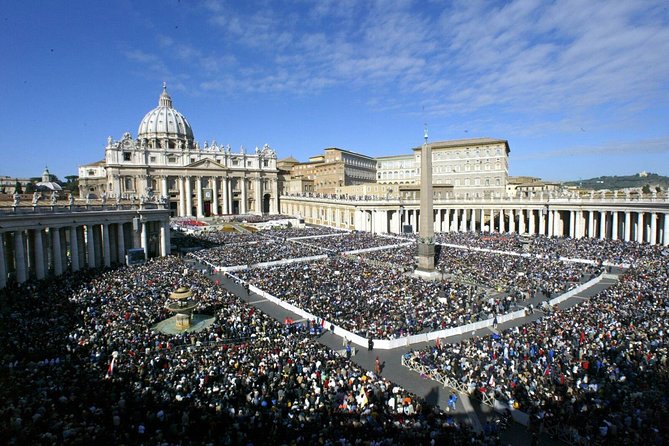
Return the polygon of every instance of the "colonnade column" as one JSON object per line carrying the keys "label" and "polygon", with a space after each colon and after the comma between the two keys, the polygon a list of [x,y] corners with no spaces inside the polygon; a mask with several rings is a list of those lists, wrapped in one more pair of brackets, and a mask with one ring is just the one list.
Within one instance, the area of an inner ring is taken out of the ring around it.
{"label": "colonnade column", "polygon": [[548,214],[548,236],[551,237],[554,235],[554,226],[555,214],[555,210],[550,210]]}
{"label": "colonnade column", "polygon": [[124,227],[123,223],[117,223],[117,255],[119,263],[124,264],[125,262],[125,248],[124,231]]}
{"label": "colonnade column", "polygon": [[657,241],[656,233],[657,231],[657,215],[655,212],[651,212],[653,213],[650,213],[650,237],[649,242],[651,245],[655,245]]}
{"label": "colonnade column", "polygon": [[570,212],[570,222],[569,235],[572,239],[576,237],[576,213],[573,209]]}
{"label": "colonnade column", "polygon": [[475,232],[476,228],[476,209],[472,208],[471,210],[470,225],[470,230],[471,232]]}
{"label": "colonnade column", "polygon": [[74,273],[80,269],[79,258],[79,246],[78,241],[77,226],[70,226],[70,254],[71,268]]}
{"label": "colonnade column", "polygon": [[16,277],[18,283],[24,283],[27,279],[27,271],[26,258],[25,245],[24,240],[23,231],[19,230],[20,231],[14,231],[14,245],[15,263]]}
{"label": "colonnade column", "polygon": [[86,237],[87,259],[87,264],[89,268],[95,268],[95,255],[94,236],[93,225],[87,224],[86,227]]}
{"label": "colonnade column", "polygon": [[160,226],[161,244],[161,256],[166,256],[170,254],[170,238],[169,225],[169,221],[162,221]]}
{"label": "colonnade column", "polygon": [[546,235],[545,219],[546,215],[543,213],[544,209],[540,209],[539,212],[539,232],[537,232],[541,235]]}
{"label": "colonnade column", "polygon": [[54,273],[57,277],[63,273],[62,260],[61,237],[60,228],[50,228],[51,242],[53,257]]}
{"label": "colonnade column", "polygon": [[588,219],[588,234],[587,234],[589,238],[593,238],[594,236],[594,210],[589,210],[591,211],[587,211]]}
{"label": "colonnade column", "polygon": [[669,246],[669,213],[665,213],[663,218],[664,222],[663,229],[663,245],[665,246]]}
{"label": "colonnade column", "polygon": [[618,226],[619,226],[618,219],[618,211],[612,211],[611,239],[614,240],[618,240],[619,229]]}
{"label": "colonnade column", "polygon": [[450,232],[451,230],[451,226],[450,209],[445,209],[444,220],[444,224],[443,226],[444,232]]}
{"label": "colonnade column", "polygon": [[203,199],[202,180],[202,176],[196,176],[196,183],[197,205],[197,209],[196,214],[198,218],[204,217],[204,203]]}
{"label": "colonnade column", "polygon": [[109,229],[109,225],[105,222],[102,226],[103,251],[103,261],[105,267],[111,267],[111,247]]}
{"label": "colonnade column", "polygon": [[533,209],[529,209],[529,232],[531,235],[535,235],[535,210]]}
{"label": "colonnade column", "polygon": [[600,218],[600,228],[599,239],[605,239],[607,234],[606,226],[607,218],[607,212],[605,211],[601,211],[599,212]]}
{"label": "colonnade column", "polygon": [[514,211],[515,210],[511,209],[509,211],[508,209],[509,217],[509,231],[510,233],[514,233],[516,232],[515,223],[515,216]]}
{"label": "colonnade column", "polygon": [[631,233],[631,215],[630,211],[625,211],[624,235],[624,241],[628,242],[630,241]]}
{"label": "colonnade column", "polygon": [[0,232],[0,289],[5,288],[7,281],[7,270],[5,258],[4,242],[5,236],[4,232]]}
{"label": "colonnade column", "polygon": [[638,244],[643,242],[644,225],[644,219],[643,212],[637,212],[637,222],[636,229],[635,240]]}
{"label": "colonnade column", "polygon": [[145,260],[149,258],[148,234],[147,222],[142,222],[141,225],[141,247],[143,248],[145,256]]}
{"label": "colonnade column", "polygon": [[484,229],[485,210],[484,209],[480,209],[480,232],[483,233]]}
{"label": "colonnade column", "polygon": [[442,232],[442,227],[441,210],[437,209],[435,210],[434,211],[435,215],[434,222],[434,232]]}
{"label": "colonnade column", "polygon": [[467,209],[462,209],[462,213],[461,215],[459,227],[461,232],[466,232],[467,230]]}
{"label": "colonnade column", "polygon": [[32,230],[32,234],[34,239],[34,243],[35,269],[36,276],[38,280],[43,279],[46,275],[45,270],[44,247],[43,243],[42,230],[38,229],[39,230]]}
{"label": "colonnade column", "polygon": [[499,224],[499,231],[500,233],[504,233],[506,232],[505,215],[504,208],[500,209]]}
{"label": "colonnade column", "polygon": [[494,229],[494,223],[495,211],[494,209],[490,209],[489,232],[492,233]]}
{"label": "colonnade column", "polygon": [[213,196],[212,198],[213,202],[212,203],[213,209],[211,210],[211,214],[215,216],[219,215],[218,206],[219,208],[218,193],[218,178],[216,177],[211,177],[212,192]]}
{"label": "colonnade column", "polygon": [[525,234],[526,232],[525,217],[525,211],[522,209],[517,210],[517,211],[519,218],[519,233],[521,234]]}

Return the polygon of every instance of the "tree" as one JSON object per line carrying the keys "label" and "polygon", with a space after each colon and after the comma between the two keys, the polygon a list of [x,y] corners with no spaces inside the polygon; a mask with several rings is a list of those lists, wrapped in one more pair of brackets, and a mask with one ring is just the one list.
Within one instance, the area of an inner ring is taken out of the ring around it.
{"label": "tree", "polygon": [[647,184],[643,186],[642,191],[643,194],[649,194],[651,193],[650,186]]}
{"label": "tree", "polygon": [[27,184],[26,187],[25,193],[30,194],[34,193],[35,191],[35,185],[31,182]]}
{"label": "tree", "polygon": [[21,183],[17,180],[15,184],[15,192],[19,194],[21,194],[23,193],[23,189]]}
{"label": "tree", "polygon": [[655,189],[657,193],[661,193],[662,192],[662,188],[660,186],[656,186],[656,188]]}

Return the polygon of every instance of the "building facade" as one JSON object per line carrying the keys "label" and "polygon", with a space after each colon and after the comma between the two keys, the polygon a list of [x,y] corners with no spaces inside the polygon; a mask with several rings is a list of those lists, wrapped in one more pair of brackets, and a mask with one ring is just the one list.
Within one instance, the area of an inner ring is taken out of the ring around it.
{"label": "building facade", "polygon": [[239,153],[232,153],[229,147],[205,142],[202,148],[194,139],[193,130],[187,119],[173,107],[171,98],[164,85],[158,106],[147,113],[140,123],[136,139],[127,131],[119,141],[108,138],[104,160],[79,167],[79,184],[81,197],[91,196],[125,199],[166,200],[173,216],[195,216],[199,217],[232,214],[247,214],[278,213],[278,198],[279,194],[275,151],[267,145],[249,152],[242,148]]}
{"label": "building facade", "polygon": [[[509,146],[506,140],[486,138],[434,142],[429,144],[432,150],[432,165],[433,185],[449,185],[453,187],[453,194],[460,197],[473,198],[501,197],[507,193],[506,189],[508,180],[508,162]],[[413,148],[413,154],[377,158],[377,182],[387,184],[418,184],[420,177],[420,155],[421,147]]]}

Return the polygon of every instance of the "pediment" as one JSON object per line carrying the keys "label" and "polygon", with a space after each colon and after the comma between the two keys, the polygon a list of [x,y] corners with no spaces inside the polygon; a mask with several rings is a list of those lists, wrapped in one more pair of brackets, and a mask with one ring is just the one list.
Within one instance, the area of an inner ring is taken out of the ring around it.
{"label": "pediment", "polygon": [[203,159],[189,164],[184,167],[192,169],[195,168],[217,170],[226,170],[226,167],[219,163],[215,160],[211,159]]}

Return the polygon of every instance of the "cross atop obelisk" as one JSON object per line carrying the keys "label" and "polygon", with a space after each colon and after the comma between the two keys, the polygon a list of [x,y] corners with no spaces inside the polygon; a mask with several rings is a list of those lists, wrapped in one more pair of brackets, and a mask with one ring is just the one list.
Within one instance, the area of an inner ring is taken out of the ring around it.
{"label": "cross atop obelisk", "polygon": [[427,124],[425,124],[424,131],[424,141],[421,151],[420,197],[420,216],[418,246],[418,266],[416,270],[417,275],[425,278],[434,279],[438,274],[435,268],[434,221],[433,202],[432,165],[431,147],[428,143],[428,135]]}

